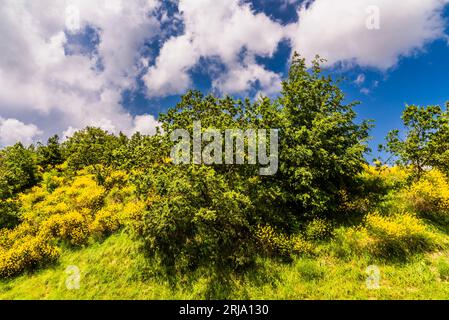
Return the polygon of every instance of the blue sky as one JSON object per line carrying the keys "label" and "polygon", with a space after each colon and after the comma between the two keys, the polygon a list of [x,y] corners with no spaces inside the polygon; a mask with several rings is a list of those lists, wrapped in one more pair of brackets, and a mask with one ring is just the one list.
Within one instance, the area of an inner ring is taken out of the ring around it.
{"label": "blue sky", "polygon": [[[374,119],[375,126],[371,131],[372,138],[370,145],[372,152],[369,158],[380,157],[387,159],[388,155],[378,152],[378,145],[384,143],[384,139],[389,130],[402,127],[401,114],[406,104],[428,105],[433,104],[444,105],[449,99],[449,47],[445,39],[439,39],[423,46],[420,51],[409,57],[402,57],[397,64],[388,70],[380,70],[375,68],[355,66],[349,69],[336,66],[328,67],[326,71],[338,77],[345,77],[342,87],[347,96],[348,101],[359,101],[360,105],[355,107],[360,119]],[[174,95],[160,99],[149,99],[144,92],[145,88],[141,87],[141,91],[130,95],[125,95],[126,106],[134,112],[153,112],[157,117],[157,112],[162,112],[175,105],[179,101],[180,95]],[[298,19],[293,1],[287,8],[280,8],[278,1],[272,0],[264,1],[250,1],[255,11],[264,13],[284,24],[292,23]],[[282,41],[272,57],[259,57],[258,61],[268,69],[286,76],[288,69],[288,63],[292,52],[292,48],[288,41]],[[210,75],[202,70],[195,70],[191,72],[194,82],[193,88],[206,92],[213,92]],[[362,84],[357,84],[356,80],[361,74],[365,79]],[[449,11],[446,7],[442,14],[446,19],[449,15]]]}
{"label": "blue sky", "polygon": [[[402,128],[401,114],[406,104],[423,106],[436,104],[443,106],[449,99],[449,49],[445,40],[439,40],[425,47],[426,51],[415,56],[403,58],[395,68],[386,72],[381,72],[374,70],[358,68],[358,72],[364,73],[366,78],[365,82],[373,84],[373,82],[378,81],[377,87],[372,87],[367,94],[360,92],[360,87],[348,81],[342,86],[349,100],[354,100],[362,102],[356,109],[360,119],[373,119],[376,123],[371,132],[372,139],[370,145],[373,150],[373,156],[377,156],[377,146],[382,143],[389,130],[396,128]],[[340,73],[349,80],[357,76],[355,70]],[[379,154],[385,159],[388,157],[384,154]]]}
{"label": "blue sky", "polygon": [[[346,79],[342,86],[349,100],[362,102],[356,109],[360,119],[373,119],[375,123],[370,144],[374,152],[371,157],[377,156],[377,145],[383,142],[388,131],[401,125],[400,116],[405,104],[444,104],[449,98],[449,49],[447,41],[449,12],[446,0],[405,0],[400,2],[381,0],[175,0],[166,1],[150,0],[94,0],[45,0],[17,2],[13,0],[5,0],[4,10],[0,14],[0,146],[20,141],[27,143],[43,140],[56,133],[64,137],[87,125],[95,125],[112,132],[120,131],[131,134],[137,131],[151,134],[157,125],[157,115],[178,103],[181,94],[190,88],[221,95],[228,94],[256,99],[259,94],[275,96],[287,71],[292,51],[297,50],[309,61],[316,53],[327,59],[326,71]],[[370,29],[366,23],[378,21],[378,28]]]}

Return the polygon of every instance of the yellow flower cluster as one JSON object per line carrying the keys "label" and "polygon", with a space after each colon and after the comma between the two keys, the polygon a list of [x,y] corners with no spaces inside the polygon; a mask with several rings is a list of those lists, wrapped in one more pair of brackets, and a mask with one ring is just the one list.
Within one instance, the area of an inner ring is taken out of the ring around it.
{"label": "yellow flower cluster", "polygon": [[41,232],[55,239],[65,240],[70,242],[70,244],[75,245],[80,245],[85,244],[89,235],[89,227],[87,217],[76,211],[72,211],[62,215],[53,215],[42,224]]}
{"label": "yellow flower cluster", "polygon": [[388,179],[402,182],[406,180],[411,173],[411,169],[398,166],[386,166],[388,165],[377,166],[365,165],[364,167],[364,171],[366,174],[379,176],[385,179]]}
{"label": "yellow flower cluster", "polygon": [[19,273],[26,269],[30,269],[43,263],[55,261],[59,255],[59,249],[50,245],[46,239],[42,237],[27,236],[22,239],[22,241],[14,245],[14,247],[7,249],[3,247],[0,250],[0,277],[10,277]]}
{"label": "yellow flower cluster", "polygon": [[293,252],[300,255],[304,254],[309,255],[313,254],[315,249],[313,244],[302,237],[298,236],[292,239],[293,248]]}
{"label": "yellow flower cluster", "polygon": [[267,225],[265,226],[260,226],[256,229],[255,236],[259,244],[264,252],[269,255],[277,255],[286,256],[290,255],[293,251],[293,247],[297,244],[298,252],[303,250],[300,247],[299,238],[294,241],[289,237],[287,235],[276,232],[273,227]]}
{"label": "yellow flower cluster", "polygon": [[369,214],[366,218],[366,224],[369,231],[374,234],[384,238],[397,239],[404,238],[412,235],[426,233],[426,226],[417,218],[407,213],[386,217],[382,216],[378,214]]}
{"label": "yellow flower cluster", "polygon": [[0,277],[9,277],[40,264],[53,261],[58,258],[59,249],[55,246],[61,241],[77,246],[86,244],[91,236],[98,238],[113,233],[130,220],[139,220],[145,209],[145,203],[137,200],[134,194],[134,188],[126,185],[128,177],[122,172],[112,173],[107,182],[112,189],[108,191],[104,187],[97,185],[94,175],[82,171],[72,181],[66,180],[58,180],[59,185],[53,190],[48,190],[45,186],[35,187],[27,193],[20,195],[22,223],[12,230],[0,229]]}
{"label": "yellow flower cluster", "polygon": [[306,237],[310,240],[321,240],[326,238],[332,235],[332,231],[333,229],[331,225],[326,221],[318,218],[319,219],[315,219],[308,224],[306,228],[305,233]]}
{"label": "yellow flower cluster", "polygon": [[122,188],[126,186],[129,179],[129,175],[124,171],[119,170],[117,171],[113,171],[105,180],[105,184],[104,184],[107,189],[110,189],[114,187]]}
{"label": "yellow flower cluster", "polygon": [[366,228],[374,241],[370,251],[381,256],[394,257],[403,257],[413,253],[431,249],[434,245],[434,241],[433,237],[421,220],[408,213],[404,213],[386,217],[376,214],[369,214],[366,218]]}
{"label": "yellow flower cluster", "polygon": [[122,219],[121,218],[121,213],[124,207],[120,204],[113,204],[102,209],[95,214],[95,218],[89,226],[90,233],[100,237],[104,235],[108,235],[114,232],[120,228]]}
{"label": "yellow flower cluster", "polygon": [[444,220],[449,219],[449,185],[447,177],[440,171],[434,169],[425,173],[424,177],[410,186],[404,193],[406,199],[411,206],[413,210],[428,218],[433,218],[441,222]]}

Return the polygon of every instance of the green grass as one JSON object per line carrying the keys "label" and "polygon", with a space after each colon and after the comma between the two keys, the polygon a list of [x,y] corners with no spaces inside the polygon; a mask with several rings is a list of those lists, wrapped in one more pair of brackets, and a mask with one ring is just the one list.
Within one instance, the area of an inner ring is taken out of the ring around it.
{"label": "green grass", "polygon": [[[250,271],[243,275],[231,275],[227,281],[208,274],[206,270],[200,270],[194,274],[170,279],[146,272],[148,263],[138,251],[137,246],[125,232],[112,236],[102,243],[96,243],[86,248],[73,251],[66,249],[57,264],[16,278],[0,281],[0,299],[202,299],[207,298],[226,299],[447,299],[449,295],[449,252],[441,252],[418,255],[404,263],[380,263],[376,264],[380,271],[380,289],[370,291],[366,286],[366,268],[373,263],[368,257],[348,260],[342,260],[324,251],[316,258],[307,257],[297,258],[292,263],[285,263],[268,259],[259,260],[259,269]],[[81,272],[80,288],[76,290],[68,290],[65,283],[67,278],[66,268],[71,265],[78,266]]]}

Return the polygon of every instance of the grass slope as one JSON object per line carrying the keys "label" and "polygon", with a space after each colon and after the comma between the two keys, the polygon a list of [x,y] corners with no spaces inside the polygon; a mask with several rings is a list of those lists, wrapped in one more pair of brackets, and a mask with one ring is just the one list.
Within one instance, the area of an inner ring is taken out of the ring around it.
{"label": "grass slope", "polygon": [[[380,290],[368,290],[365,283],[367,276],[365,271],[370,262],[363,259],[344,261],[327,254],[322,254],[315,258],[296,258],[292,263],[282,263],[267,259],[260,261],[260,268],[243,275],[230,277],[228,281],[207,274],[204,270],[188,277],[169,279],[159,276],[142,276],[146,260],[138,253],[136,244],[123,232],[110,237],[102,243],[98,243],[76,251],[65,249],[59,263],[49,268],[35,271],[10,280],[1,280],[0,285],[0,299],[200,299],[204,298],[257,299],[443,299],[449,298],[449,266],[448,251],[417,256],[407,263],[385,264],[377,264],[381,271]],[[65,271],[68,265],[77,265],[81,271],[80,290],[67,290],[65,283],[67,276]]]}

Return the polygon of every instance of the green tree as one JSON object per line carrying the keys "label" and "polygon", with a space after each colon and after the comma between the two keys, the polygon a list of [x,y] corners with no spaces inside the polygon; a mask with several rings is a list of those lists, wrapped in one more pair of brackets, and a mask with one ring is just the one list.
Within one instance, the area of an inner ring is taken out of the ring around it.
{"label": "green tree", "polygon": [[305,60],[294,54],[288,78],[283,82],[281,96],[273,107],[267,106],[262,115],[266,126],[281,128],[279,172],[276,182],[282,186],[284,205],[301,216],[332,215],[336,212],[341,203],[341,197],[340,192],[343,190],[351,194],[358,183],[356,177],[362,170],[365,162],[364,155],[368,150],[367,142],[371,125],[369,121],[364,121],[359,124],[355,122],[356,116],[354,109],[357,103],[344,103],[345,95],[331,76],[324,76],[320,67],[321,60],[317,58],[313,63],[311,70],[307,69]]}
{"label": "green tree", "polygon": [[32,149],[24,147],[21,143],[18,143],[13,146],[8,147],[0,151],[0,199],[6,199],[12,197],[16,194],[32,187],[39,181],[39,177],[36,162],[36,155]]}
{"label": "green tree", "polygon": [[55,135],[49,138],[46,145],[39,144],[37,149],[39,160],[39,165],[45,168],[49,167],[52,168],[64,162],[64,159],[62,153],[62,149],[59,142],[59,136]]}
{"label": "green tree", "polygon": [[99,128],[87,127],[85,130],[78,131],[63,144],[64,156],[67,160],[69,167],[74,170],[78,170],[88,166],[100,164],[108,166],[112,164],[114,160],[114,150],[118,148],[121,140],[112,134],[108,133],[108,132]]}
{"label": "green tree", "polygon": [[19,212],[19,206],[17,203],[17,201],[8,199],[9,200],[0,200],[0,229],[4,228],[8,228],[12,229],[20,223]]}
{"label": "green tree", "polygon": [[436,167],[448,172],[449,166],[448,162],[449,158],[449,112],[443,109],[439,106],[431,106],[423,107],[412,105],[406,107],[402,115],[402,120],[406,131],[402,133],[397,129],[390,131],[386,139],[386,146],[380,146],[380,150],[385,150],[393,155],[397,164],[405,166],[412,166],[417,180],[421,177],[425,169],[431,167]]}
{"label": "green tree", "polygon": [[259,176],[259,165],[237,165],[215,164],[210,166],[189,164],[179,165],[155,163],[144,172],[139,171],[135,181],[143,196],[148,195],[151,199],[146,217],[139,228],[139,235],[144,238],[146,251],[160,256],[165,263],[195,267],[204,263],[219,266],[237,267],[249,263],[257,248],[255,241],[255,231],[259,225],[272,225],[282,233],[288,234],[297,231],[299,224],[310,218],[321,216],[336,217],[342,201],[340,191],[356,192],[359,182],[357,175],[363,170],[364,154],[368,149],[366,144],[370,122],[355,123],[354,103],[345,104],[343,93],[331,77],[322,75],[319,60],[315,61],[312,69],[308,69],[304,60],[295,54],[288,78],[284,81],[281,96],[273,100],[266,98],[253,102],[248,99],[240,100],[229,97],[218,98],[192,91],[183,96],[179,104],[159,117],[165,134],[158,138],[163,150],[169,151],[173,144],[166,139],[174,129],[185,129],[192,134],[194,121],[200,121],[203,129],[279,129],[280,166],[277,173],[271,176]]}

